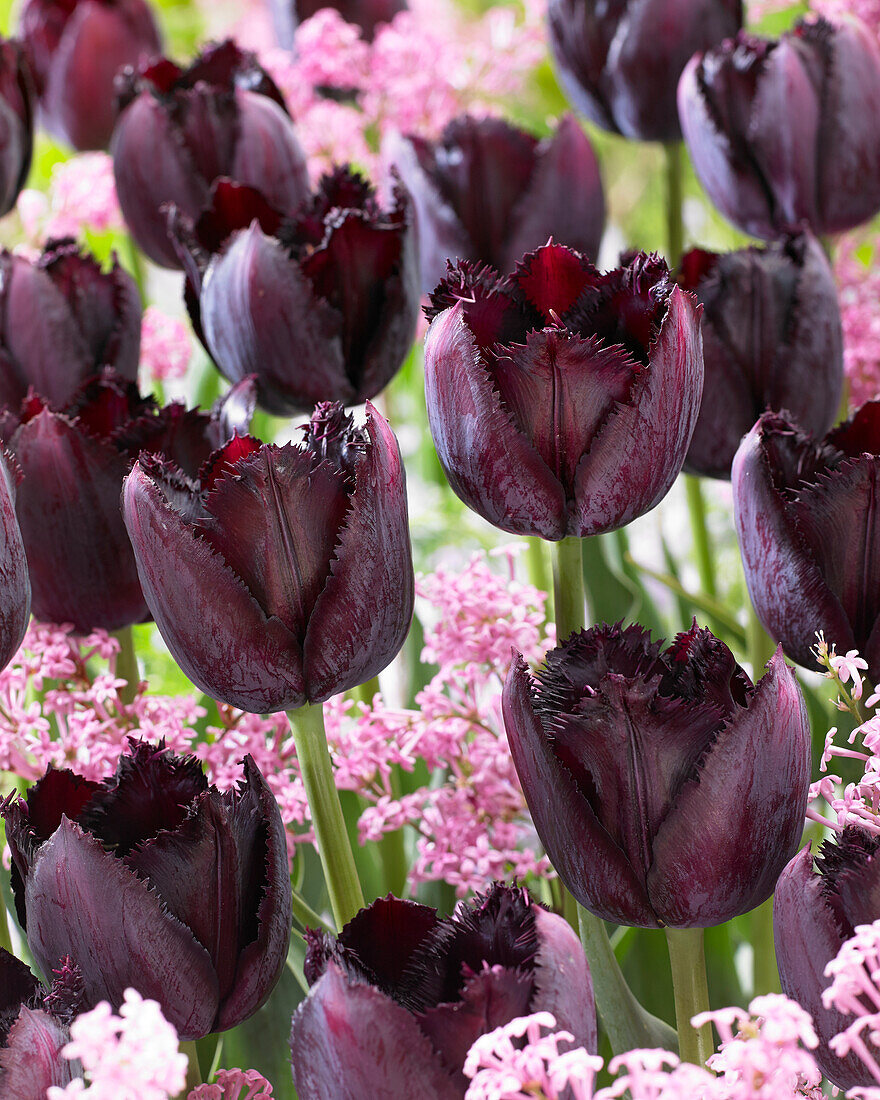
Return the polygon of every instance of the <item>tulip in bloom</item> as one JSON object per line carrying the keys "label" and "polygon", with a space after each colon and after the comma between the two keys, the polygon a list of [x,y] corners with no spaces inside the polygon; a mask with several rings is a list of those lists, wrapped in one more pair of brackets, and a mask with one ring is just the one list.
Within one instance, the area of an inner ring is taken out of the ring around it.
{"label": "tulip in bloom", "polygon": [[682,75],[678,95],[682,128],[697,175],[717,208],[743,231],[771,241],[806,221],[817,235],[838,233],[867,221],[880,210],[880,47],[873,32],[853,18],[837,26],[812,16],[798,22],[778,40],[762,39],[743,33],[693,58]]}
{"label": "tulip in bloom", "polygon": [[0,217],[12,210],[29,174],[32,153],[34,117],[34,93],[31,74],[22,44],[14,39],[0,40],[0,131],[3,135],[2,149],[0,149]]}
{"label": "tulip in bloom", "polygon": [[172,464],[141,456],[124,487],[124,512],[146,601],[174,658],[193,682],[212,697],[256,714],[321,702],[370,678],[391,662],[405,640],[413,613],[414,581],[408,530],[404,472],[396,440],[388,425],[368,403],[366,427],[358,428],[339,405],[319,405],[305,429],[303,445],[267,446],[249,437],[235,438],[204,467],[198,482],[183,478]]}
{"label": "tulip in bloom", "polygon": [[766,409],[786,409],[805,429],[822,436],[836,419],[843,384],[843,341],[835,280],[821,244],[808,231],[763,249],[751,248],[719,255],[696,249],[683,256],[678,284],[694,293],[704,307],[702,326],[705,375],[701,408],[685,464],[688,470],[708,477],[729,478],[732,460],[742,438]]}
{"label": "tulip in bloom", "polygon": [[80,249],[72,239],[50,240],[36,262],[4,250],[0,257],[0,404],[17,410],[31,388],[53,406],[60,407],[70,402],[81,385],[107,366],[132,383],[137,377],[140,345],[142,309],[136,283],[114,258],[112,267],[106,272],[94,257]]}
{"label": "tulip in bloom", "polygon": [[186,299],[195,328],[224,376],[234,381],[252,373],[257,380],[260,405],[279,416],[310,409],[318,402],[332,400],[354,405],[378,394],[399,369],[411,347],[417,323],[419,299],[417,260],[409,199],[403,189],[395,187],[391,209],[382,210],[369,183],[344,166],[323,178],[311,198],[285,215],[256,190],[221,179],[213,189],[211,202],[195,223],[174,209],[169,214],[170,233],[187,272]]}
{"label": "tulip in bloom", "polygon": [[586,0],[550,0],[548,7],[549,39],[562,85],[570,101],[592,121],[603,128],[637,140],[671,142],[681,139],[676,99],[677,81],[691,55],[737,33],[743,23],[742,0],[619,0],[615,4]]}
{"label": "tulip in bloom", "polygon": [[166,59],[123,72],[116,84],[122,109],[112,144],[116,186],[124,217],[137,243],[153,261],[167,267],[179,267],[177,256],[167,236],[164,204],[173,203],[188,217],[195,218],[207,202],[212,182],[223,175],[260,189],[269,201],[284,210],[294,207],[309,194],[306,162],[280,92],[252,54],[241,50],[230,40],[207,47],[185,70]]}
{"label": "tulip in bloom", "polygon": [[467,1086],[462,1063],[478,1036],[537,1010],[552,1013],[560,1027],[574,1035],[574,1043],[596,1052],[596,1022],[590,971],[578,938],[565,920],[536,906],[524,889],[496,884],[469,903],[460,901],[451,917],[439,919],[434,908],[388,896],[361,910],[337,937],[310,931],[304,973],[313,988],[294,1014],[291,1036],[294,1080],[300,1100],[362,1100],[366,1097],[419,1097],[428,1100],[462,1100]]}
{"label": "tulip in bloom", "polygon": [[[852,825],[841,832],[835,843],[824,842],[815,863],[807,846],[790,861],[779,878],[774,901],[774,921],[776,956],[783,991],[810,1013],[821,1045],[813,1052],[824,1074],[842,1090],[876,1084],[864,1062],[853,1052],[842,1059],[829,1048],[830,1039],[848,1027],[851,1020],[821,997],[829,982],[825,969],[859,925],[869,924],[880,916],[880,838]],[[880,1050],[874,1049],[874,1057],[880,1059]],[[870,1042],[867,1032],[862,1038]]]}
{"label": "tulip in bloom", "polygon": [[656,256],[636,255],[626,266],[602,275],[579,252],[551,243],[524,257],[513,274],[503,278],[491,269],[463,263],[452,269],[432,296],[425,350],[425,371],[428,418],[440,461],[455,492],[471,508],[504,531],[556,540],[573,535],[584,536],[618,528],[657,505],[680,471],[699,411],[703,366],[698,303],[670,280],[665,262]]}
{"label": "tulip in bloom", "polygon": [[25,550],[16,512],[16,475],[21,475],[7,453],[0,444],[0,670],[6,667],[23,641],[30,617],[31,587]]}
{"label": "tulip in bloom", "polygon": [[0,428],[23,476],[17,492],[16,506],[33,587],[33,611],[37,618],[50,622],[71,624],[82,634],[98,626],[112,631],[150,617],[138,582],[137,569],[120,510],[121,483],[140,451],[168,454],[190,477],[195,477],[204,463],[238,430],[246,430],[253,410],[253,384],[247,381],[234,388],[211,414],[189,411],[179,403],[159,408],[152,398],[142,398],[134,385],[109,370],[86,383],[69,403],[59,409],[33,393],[23,404],[17,417],[9,409]]}
{"label": "tulip in bloom", "polygon": [[291,893],[284,829],[275,799],[250,755],[244,759],[244,777],[237,787],[223,793],[208,784],[197,761],[142,742],[132,742],[130,754],[121,756],[116,775],[97,784],[52,767],[22,800],[10,795],[2,809],[14,865],[12,875],[17,911],[35,959],[47,974],[60,955],[69,955],[82,974],[82,1008],[91,1008],[104,999],[117,1008],[129,987],[161,1003],[164,1015],[184,1041],[231,1028],[251,1016],[267,999],[285,964],[291,921]]}
{"label": "tulip in bloom", "polygon": [[725,644],[696,624],[664,651],[640,626],[602,626],[575,633],[549,655],[534,679],[521,657],[516,656],[504,685],[503,712],[511,752],[538,835],[563,882],[582,905],[605,920],[643,927],[702,927],[719,924],[754,908],[771,895],[780,871],[796,849],[803,828],[810,774],[810,738],[805,706],[791,669],[777,650],[759,684],[753,685]]}
{"label": "tulip in bloom", "polygon": [[858,649],[875,678],[880,671],[880,521],[875,503],[880,475],[880,401],[864,404],[851,419],[820,440],[808,434],[784,414],[765,413],[741,443],[732,466],[734,516],[749,594],[759,619],[771,637],[780,642],[790,658],[807,667],[817,667],[812,650],[817,629],[840,652]]}
{"label": "tulip in bloom", "polygon": [[550,137],[542,141],[499,118],[476,118],[465,115],[453,119],[435,142],[415,135],[392,135],[386,142],[383,155],[394,165],[414,199],[423,291],[427,294],[443,279],[448,257],[486,263],[501,271],[511,270],[523,254],[541,246],[551,237],[596,259],[605,221],[604,199],[598,162],[588,138],[574,117],[566,114]]}
{"label": "tulip in bloom", "polygon": [[161,53],[160,34],[147,0],[27,0],[21,12],[20,32],[28,51],[38,91],[42,122],[52,135],[79,150],[104,149],[109,144],[117,115],[114,93],[114,80],[119,70],[128,65],[137,65]]}

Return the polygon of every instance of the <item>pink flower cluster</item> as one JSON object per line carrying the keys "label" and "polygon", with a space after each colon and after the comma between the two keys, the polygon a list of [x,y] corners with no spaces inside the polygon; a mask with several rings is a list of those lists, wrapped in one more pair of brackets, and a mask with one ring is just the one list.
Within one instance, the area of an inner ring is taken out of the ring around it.
{"label": "pink flower cluster", "polygon": [[162,381],[183,378],[192,356],[192,343],[189,329],[185,323],[167,315],[153,306],[147,306],[142,318],[140,363],[141,369],[153,380]]}
{"label": "pink flower cluster", "polygon": [[[849,386],[850,407],[856,407],[880,394],[880,270],[872,261],[877,251],[878,239],[866,240],[854,235],[847,235],[838,242],[835,267],[844,341],[844,367]],[[869,0],[869,6],[875,9],[873,25],[880,28],[880,6],[876,0]],[[843,0],[840,6],[850,6],[849,0]]]}
{"label": "pink flower cluster", "polygon": [[[552,872],[536,838],[509,751],[501,715],[501,691],[513,647],[536,664],[553,642],[544,625],[544,594],[515,580],[513,550],[505,553],[506,576],[491,569],[485,555],[475,555],[461,573],[442,568],[417,582],[421,621],[426,624],[423,660],[441,667],[416,700],[419,710],[390,709],[380,696],[356,718],[338,703],[327,707],[327,730],[337,758],[337,785],[357,791],[372,803],[359,820],[361,842],[372,841],[409,823],[418,833],[411,883],[440,879],[453,885],[460,896],[511,875],[548,877]],[[431,783],[403,796],[395,795],[391,768],[412,772],[421,760],[433,777]]]}
{"label": "pink flower cluster", "polygon": [[116,193],[111,157],[104,152],[82,154],[58,164],[53,168],[48,194],[30,189],[22,190],[17,203],[17,208],[28,243],[37,247],[50,237],[79,236],[86,230],[96,233],[124,230],[124,224]]}
{"label": "pink flower cluster", "polygon": [[479,19],[467,18],[451,0],[414,0],[410,10],[398,14],[391,23],[380,28],[372,44],[364,41],[358,28],[346,23],[334,9],[325,9],[299,25],[294,51],[266,50],[261,60],[285,95],[316,178],[334,162],[351,161],[375,175],[379,169],[378,152],[382,136],[391,129],[435,137],[452,117],[465,111],[488,113],[521,92],[529,75],[545,55],[541,4],[527,0],[519,13],[512,6],[495,6]]}
{"label": "pink flower cluster", "polygon": [[187,1100],[272,1100],[272,1085],[256,1070],[218,1070],[213,1082],[200,1085],[189,1092]]}
{"label": "pink flower cluster", "polygon": [[[835,1007],[844,1015],[854,1015],[853,1023],[830,1041],[832,1052],[843,1058],[853,1052],[866,1066],[875,1080],[880,1086],[880,1067],[874,1053],[880,1045],[880,919],[871,925],[857,926],[853,937],[844,943],[837,955],[828,965],[825,974],[833,980],[823,994],[823,1002],[826,1008]],[[864,1100],[880,1100],[880,1088],[855,1090],[847,1095]],[[868,1043],[873,1044],[874,1052],[869,1048]]]}

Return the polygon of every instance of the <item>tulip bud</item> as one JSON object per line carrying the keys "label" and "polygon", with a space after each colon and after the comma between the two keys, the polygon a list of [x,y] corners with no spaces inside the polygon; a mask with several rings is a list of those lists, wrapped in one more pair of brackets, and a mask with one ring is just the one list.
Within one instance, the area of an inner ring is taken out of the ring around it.
{"label": "tulip bud", "polygon": [[388,425],[368,403],[366,428],[357,428],[339,405],[319,405],[306,428],[303,445],[268,446],[248,437],[235,438],[204,467],[198,481],[184,479],[173,465],[141,458],[125,482],[123,508],[146,601],[170,651],[188,677],[212,697],[251,712],[264,713],[319,702],[370,679],[391,661],[405,641],[413,613],[414,581],[408,529],[404,471],[396,441]]}
{"label": "tulip bud", "polygon": [[7,412],[4,436],[23,475],[15,501],[33,587],[33,608],[36,618],[55,623],[72,623],[81,634],[98,627],[112,631],[150,617],[140,589],[136,566],[120,510],[122,481],[140,451],[168,454],[192,477],[236,429],[245,431],[254,407],[244,394],[254,386],[248,381],[240,384],[209,415],[174,404],[160,409],[151,398],[142,398],[133,384],[108,371],[86,383],[70,402],[57,410],[35,393],[26,399],[17,418]]}
{"label": "tulip bud", "polygon": [[39,97],[41,122],[53,136],[79,150],[104,149],[109,145],[117,115],[114,93],[114,80],[119,70],[128,65],[138,65],[161,53],[160,35],[149,4],[143,0],[27,0],[21,12],[20,29],[33,69]]}
{"label": "tulip bud", "polygon": [[782,868],[796,849],[802,832],[810,775],[810,738],[805,706],[793,674],[777,650],[760,682],[754,686],[724,643],[696,623],[664,652],[640,626],[602,626],[574,634],[548,654],[546,664],[533,679],[521,657],[515,655],[503,692],[503,717],[513,759],[540,840],[564,884],[583,906],[604,919],[638,927],[702,927],[719,924],[752,909],[769,897]]}
{"label": "tulip bud", "polygon": [[115,777],[97,783],[51,767],[23,800],[10,795],[2,809],[14,865],[12,878],[18,914],[34,957],[46,973],[61,953],[68,953],[82,975],[84,1011],[105,1000],[118,1009],[127,987],[159,1002],[165,1016],[185,1041],[231,1028],[251,1016],[265,1002],[280,976],[286,959],[291,921],[291,891],[284,829],[277,803],[251,756],[244,758],[244,778],[228,792],[209,786],[195,757],[176,757],[160,746],[132,741],[130,754],[121,756]]}
{"label": "tulip bud", "polygon": [[513,274],[501,279],[493,270],[463,263],[452,269],[433,295],[426,313],[432,322],[425,342],[425,377],[428,416],[438,456],[455,493],[481,516],[505,531],[557,540],[571,535],[584,536],[618,528],[652,508],[663,497],[680,471],[699,411],[703,371],[698,304],[670,281],[665,261],[639,253],[626,267],[601,275],[580,253],[552,243],[524,257]]}
{"label": "tulip bud", "polygon": [[587,136],[571,114],[563,117],[552,136],[542,141],[500,119],[460,116],[450,122],[435,142],[415,135],[389,137],[383,151],[386,159],[394,165],[414,199],[423,290],[427,295],[443,278],[448,257],[489,264],[501,272],[511,270],[523,254],[537,248],[552,237],[596,259],[605,219],[604,197],[597,159]]}
{"label": "tulip bud", "polygon": [[732,466],[734,516],[748,589],[756,613],[770,636],[781,643],[788,657],[806,667],[818,667],[812,650],[817,629],[841,652],[856,648],[865,659],[875,678],[880,670],[880,542],[880,517],[875,503],[880,475],[880,402],[868,402],[848,421],[820,440],[801,430],[786,414],[765,413],[741,443]]}
{"label": "tulip bud", "polygon": [[563,89],[574,106],[600,127],[636,140],[671,142],[681,139],[676,99],[677,83],[686,63],[696,51],[705,49],[736,33],[743,24],[742,0],[618,0],[614,4],[587,0],[549,0],[548,25],[550,43]]}
{"label": "tulip bud", "polygon": [[[835,958],[844,942],[853,936],[856,926],[873,922],[880,914],[880,838],[853,826],[845,828],[835,843],[824,842],[814,865],[808,846],[793,858],[781,874],[774,899],[774,923],[776,956],[783,991],[810,1013],[820,1046],[812,1052],[824,1074],[843,1091],[876,1084],[863,1060],[852,1053],[843,1058],[832,1052],[828,1045],[833,1036],[845,1030],[852,1020],[833,1007],[824,1008],[822,994],[831,981],[824,975],[827,964]],[[880,1053],[866,1032],[864,1038],[876,1059]]]}
{"label": "tulip bud", "polygon": [[20,478],[20,470],[15,462],[0,444],[0,578],[2,585],[0,592],[0,670],[6,667],[23,641],[30,617],[31,588],[25,551],[16,511],[16,478]]}
{"label": "tulip bud", "polygon": [[337,937],[309,931],[304,973],[313,988],[293,1016],[291,1039],[294,1079],[299,1100],[360,1100],[365,1097],[423,1097],[427,1100],[461,1100],[468,1084],[461,1070],[469,1047],[481,1035],[520,1016],[547,1010],[574,1038],[574,1044],[595,1052],[597,1040],[595,1009],[589,968],[577,936],[565,920],[538,907],[524,889],[496,884],[469,903],[459,902],[450,918],[439,918],[433,908],[388,896],[361,910]]}
{"label": "tulip bud", "polygon": [[821,244],[808,232],[761,249],[751,248],[720,255],[695,249],[683,257],[677,282],[695,295],[704,307],[702,325],[705,377],[700,413],[684,467],[703,476],[729,478],[732,460],[741,440],[766,409],[785,409],[808,430],[822,436],[835,421],[843,384],[843,354],[841,322],[834,278]]}
{"label": "tulip bud", "polygon": [[776,41],[743,33],[691,59],[680,80],[678,99],[682,128],[695,169],[712,202],[735,226],[770,241],[806,222],[818,236],[854,228],[880,211],[880,50],[875,35],[855,18],[836,26],[820,18],[802,19]]}
{"label": "tulip bud", "polygon": [[0,260],[0,405],[18,408],[31,388],[57,408],[69,403],[83,383],[107,366],[129,381],[136,381],[139,358],[142,311],[136,283],[114,258],[112,269],[105,272],[91,255],[82,251],[72,239],[49,241],[35,262],[3,250]]}
{"label": "tulip bud", "polygon": [[138,245],[157,263],[167,267],[179,267],[178,258],[167,236],[164,204],[173,202],[184,215],[194,220],[208,201],[212,182],[223,176],[260,189],[271,203],[284,210],[293,208],[309,194],[306,158],[298,142],[281,93],[251,53],[244,52],[229,40],[205,48],[186,70],[163,58],[136,71],[127,68],[116,82],[122,110],[112,144],[117,193],[125,219]]}
{"label": "tulip bud", "polygon": [[186,299],[194,325],[224,376],[234,381],[251,374],[257,379],[260,406],[278,415],[288,415],[327,400],[358,404],[379,393],[402,365],[413,343],[419,304],[417,260],[409,199],[404,189],[396,186],[390,210],[380,209],[371,185],[344,166],[323,178],[311,199],[285,217],[254,190],[221,179],[215,186],[210,204],[195,223],[173,208],[169,214],[170,233],[187,273]]}
{"label": "tulip bud", "polygon": [[314,16],[318,11],[328,8],[336,10],[345,21],[359,27],[366,41],[372,41],[379,27],[390,22],[398,13],[408,9],[407,0],[269,0],[269,5],[279,45],[287,49],[293,48],[296,30],[301,22]]}
{"label": "tulip bud", "polygon": [[0,130],[4,136],[0,153],[0,217],[12,210],[29,173],[32,153],[34,118],[34,93],[31,74],[22,44],[16,40],[0,40]]}

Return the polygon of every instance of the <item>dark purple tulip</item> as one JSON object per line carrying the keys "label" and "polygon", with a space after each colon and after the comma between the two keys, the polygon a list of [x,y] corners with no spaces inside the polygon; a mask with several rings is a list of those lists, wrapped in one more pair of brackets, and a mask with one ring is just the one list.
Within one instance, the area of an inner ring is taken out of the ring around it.
{"label": "dark purple tulip", "polygon": [[311,198],[285,216],[256,191],[221,179],[213,190],[211,202],[194,224],[173,209],[169,214],[170,232],[187,273],[187,302],[196,329],[223,375],[233,381],[252,374],[257,378],[260,405],[279,416],[310,409],[318,402],[332,400],[354,405],[378,394],[397,372],[411,348],[417,324],[419,300],[417,260],[410,202],[403,188],[395,187],[391,209],[381,210],[371,184],[345,166],[324,177]]}
{"label": "dark purple tulip", "polygon": [[191,477],[196,477],[204,462],[238,430],[246,430],[253,407],[253,383],[243,382],[209,415],[174,404],[161,409],[152,398],[142,398],[135,386],[109,371],[85,384],[71,402],[55,410],[42,398],[33,394],[25,402],[17,420],[7,413],[3,435],[23,475],[15,503],[30,570],[35,617],[49,622],[72,623],[79,633],[99,627],[112,630],[150,618],[119,505],[123,479],[141,450],[169,455]]}
{"label": "dark purple tulip", "polygon": [[[853,936],[856,926],[872,923],[880,917],[880,838],[853,826],[845,828],[836,843],[824,842],[814,865],[808,846],[795,856],[783,871],[777,885],[774,903],[775,950],[783,992],[810,1013],[820,1044],[812,1053],[824,1074],[843,1091],[876,1084],[864,1062],[853,1053],[841,1059],[828,1048],[829,1039],[851,1025],[853,1017],[822,1005],[822,993],[832,980],[824,976],[825,966],[835,957],[845,941]],[[880,1059],[880,1051],[872,1047],[867,1031],[862,1034],[876,1058]]]}
{"label": "dark purple tulip", "polygon": [[864,404],[850,420],[819,440],[805,432],[785,414],[765,413],[742,442],[732,465],[734,515],[748,589],[756,613],[770,636],[781,643],[788,657],[806,667],[818,667],[811,650],[820,629],[840,653],[857,647],[876,677],[880,672],[880,521],[876,504],[880,478],[880,401]]}
{"label": "dark purple tulip", "polygon": [[671,142],[681,139],[676,97],[677,81],[691,55],[735,34],[743,26],[742,0],[615,0],[609,4],[591,0],[550,0],[548,7],[549,40],[563,88],[572,104],[600,127],[637,140]]}
{"label": "dark purple tulip", "polygon": [[455,493],[481,516],[505,531],[557,540],[570,535],[584,536],[618,528],[658,504],[680,471],[699,410],[703,371],[699,324],[700,306],[670,280],[665,262],[656,256],[636,255],[626,267],[601,275],[582,254],[552,243],[524,257],[514,273],[501,279],[493,270],[463,263],[451,270],[432,296],[427,314],[431,322],[425,345],[425,374],[428,417],[439,458]]}
{"label": "dark purple tulip", "polygon": [[30,615],[31,587],[25,550],[16,512],[16,477],[21,475],[13,459],[10,463],[8,452],[0,444],[0,670],[6,667],[23,641]]}
{"label": "dark purple tulip", "polygon": [[211,697],[248,711],[263,713],[317,703],[370,679],[391,661],[404,642],[412,618],[414,580],[408,529],[404,471],[396,441],[386,421],[368,403],[366,427],[357,428],[339,405],[319,405],[305,430],[303,445],[269,446],[247,437],[233,439],[204,470],[200,482],[182,478],[173,465],[141,458],[124,484],[124,512],[146,601],[169,649],[187,676]]}
{"label": "dark purple tulip", "polygon": [[524,889],[496,884],[469,903],[459,902],[452,916],[440,919],[433,908],[388,896],[361,910],[336,938],[325,933],[309,932],[304,974],[313,988],[293,1017],[291,1040],[294,1079],[299,1100],[362,1100],[366,1097],[417,1097],[427,1100],[462,1100],[467,1084],[461,1068],[470,1045],[481,1035],[531,1012],[550,1011],[580,1046],[596,1051],[596,1018],[589,967],[577,937],[565,920],[534,904]]}
{"label": "dark purple tulip", "polygon": [[427,294],[443,279],[448,258],[487,263],[500,271],[511,271],[522,255],[543,245],[551,237],[596,259],[604,225],[605,207],[599,166],[589,139],[571,114],[563,117],[552,136],[542,141],[499,118],[475,118],[465,115],[452,120],[435,142],[414,135],[389,137],[384,150],[385,158],[394,165],[414,199],[423,291]]}
{"label": "dark purple tulip", "polygon": [[12,210],[29,173],[32,155],[34,116],[34,94],[31,72],[21,43],[15,40],[0,40],[0,217]]}
{"label": "dark purple tulip", "polygon": [[231,40],[206,47],[186,70],[165,59],[135,71],[127,68],[116,81],[122,109],[112,144],[117,192],[125,219],[138,245],[156,263],[173,268],[181,265],[168,238],[163,204],[174,203],[185,216],[195,219],[208,202],[212,182],[222,176],[260,189],[271,203],[286,211],[298,205],[309,193],[305,155],[297,139],[281,93],[251,53],[240,50]]}
{"label": "dark purple tulip", "polygon": [[837,233],[861,224],[880,210],[880,50],[874,34],[854,18],[835,26],[820,18],[801,19],[777,40],[760,39],[744,32],[690,61],[680,80],[678,99],[683,132],[696,171],[711,200],[727,218],[746,232],[770,241],[806,222],[817,235]]}
{"label": "dark purple tulip", "polygon": [[10,795],[2,810],[13,860],[13,884],[18,915],[36,960],[45,973],[61,955],[69,955],[83,976],[83,1010],[105,999],[118,1008],[128,986],[157,1001],[184,1041],[234,1027],[263,1005],[277,981],[286,960],[291,921],[291,893],[284,828],[276,801],[251,756],[244,758],[244,776],[236,788],[223,793],[209,786],[195,757],[176,757],[160,746],[132,741],[130,754],[121,756],[115,777],[97,783],[51,768],[22,800]]}
{"label": "dark purple tulip", "polygon": [[371,41],[381,25],[391,22],[395,15],[408,9],[407,0],[268,0],[279,44],[288,49],[293,46],[295,34],[299,23],[310,18],[320,10],[327,8],[335,9],[346,22],[359,26],[366,40]]}
{"label": "dark purple tulip", "polygon": [[26,0],[20,19],[20,30],[34,74],[39,98],[41,122],[53,136],[79,150],[102,149],[108,147],[117,116],[113,82],[119,70],[128,65],[137,66],[161,53],[161,38],[149,4],[144,0]]}
{"label": "dark purple tulip", "polygon": [[605,920],[642,927],[703,927],[719,924],[754,908],[770,896],[780,872],[795,850],[802,834],[810,775],[810,735],[805,706],[793,674],[778,649],[759,684],[753,685],[726,645],[695,624],[665,651],[640,626],[602,626],[574,634],[551,653],[534,679],[521,657],[516,656],[504,685],[503,714],[511,752],[539,838],[563,882],[582,905]]}
{"label": "dark purple tulip", "polygon": [[136,283],[114,258],[112,269],[105,271],[91,255],[82,251],[72,239],[48,241],[41,256],[34,262],[4,250],[0,255],[0,405],[18,408],[31,388],[57,408],[71,401],[80,386],[106,366],[133,383],[137,378],[141,332],[142,309]]}
{"label": "dark purple tulip", "polygon": [[82,999],[82,974],[64,958],[52,972],[54,977],[51,989],[42,987],[27,966],[4,949],[0,949],[0,1086],[4,1100],[34,1100],[45,1095],[50,1086],[62,1087],[81,1074],[79,1061],[65,1058],[61,1052],[69,1037],[68,1026]]}
{"label": "dark purple tulip", "polygon": [[807,232],[761,249],[751,248],[721,255],[696,249],[684,255],[677,282],[694,294],[704,307],[702,321],[705,378],[700,413],[684,467],[695,474],[727,479],[738,444],[765,410],[787,409],[804,428],[821,436],[833,425],[840,405],[843,380],[842,330],[835,281],[824,251],[813,235]]}

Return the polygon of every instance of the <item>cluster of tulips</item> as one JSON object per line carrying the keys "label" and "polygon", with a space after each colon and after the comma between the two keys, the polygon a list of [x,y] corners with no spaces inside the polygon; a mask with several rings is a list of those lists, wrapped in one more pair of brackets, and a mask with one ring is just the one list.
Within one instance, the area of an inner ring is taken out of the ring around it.
{"label": "cluster of tulips", "polygon": [[[330,907],[305,934],[306,995],[291,1020],[292,1077],[300,1100],[464,1097],[464,1060],[476,1038],[519,1017],[545,1010],[591,1053],[602,1032],[616,1051],[677,1041],[626,989],[605,923],[666,931],[675,979],[680,1056],[703,1062],[712,1046],[689,1018],[706,1004],[701,931],[752,911],[773,896],[780,985],[813,1016],[822,1072],[844,1090],[875,1083],[865,1059],[831,1051],[843,1018],[822,1001],[825,967],[858,926],[880,918],[880,829],[849,827],[814,856],[801,845],[813,766],[807,708],[790,661],[816,671],[816,631],[880,675],[880,402],[869,402],[836,427],[844,389],[841,323],[829,254],[833,236],[880,213],[880,45],[864,25],[806,17],[775,41],[746,34],[739,0],[549,0],[546,32],[570,104],[602,129],[665,145],[672,181],[680,171],[682,136],[707,195],[732,223],[766,243],[723,254],[682,248],[680,213],[670,206],[670,257],[631,251],[607,272],[595,266],[606,220],[600,165],[580,121],[570,113],[543,140],[499,118],[458,117],[438,136],[385,134],[382,182],[341,164],[314,186],[282,94],[254,55],[228,40],[209,45],[186,67],[163,57],[159,28],[146,0],[26,0],[18,40],[0,45],[0,208],[10,212],[29,172],[35,121],[77,150],[109,148],[128,233],[150,262],[177,271],[193,331],[230,387],[208,412],[142,395],[137,384],[142,308],[138,285],[117,261],[104,267],[74,240],[49,240],[38,257],[3,251],[0,269],[0,663],[10,662],[33,615],[84,634],[154,621],[179,668],[211,700],[255,714],[288,711]],[[62,1052],[73,1016],[134,989],[158,1002],[184,1042],[234,1028],[266,1003],[287,961],[294,908],[284,828],[276,801],[252,757],[233,791],[212,788],[195,760],[139,739],[100,783],[59,767],[2,802],[17,924],[42,980],[9,952],[0,953],[0,1094],[13,1100],[39,1100],[74,1079]],[[365,905],[322,724],[322,703],[375,679],[400,653],[414,614],[414,580],[404,461],[380,402],[415,342],[420,306],[428,323],[424,352],[426,417],[447,482],[467,506],[498,529],[550,544],[558,645],[535,671],[514,651],[503,691],[503,723],[532,822],[571,904],[547,911],[521,884],[499,883],[448,913],[391,894]],[[631,523],[663,500],[680,473],[729,480],[748,594],[772,645],[749,677],[725,642],[696,622],[665,647],[638,624],[587,622],[581,544]],[[296,441],[277,446],[248,434],[256,412],[305,417]],[[337,4],[369,34],[405,4]],[[309,7],[288,1],[272,10],[286,45]]]}

